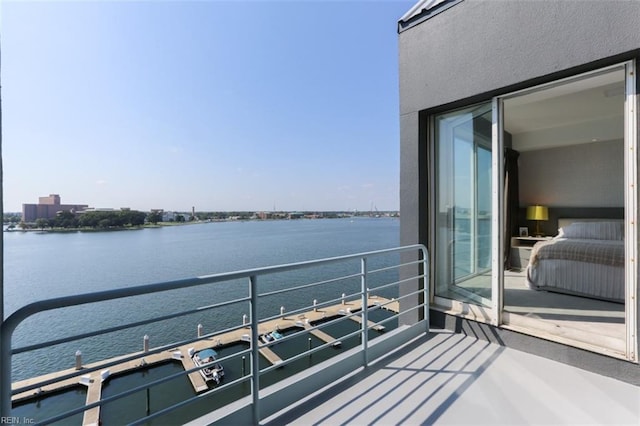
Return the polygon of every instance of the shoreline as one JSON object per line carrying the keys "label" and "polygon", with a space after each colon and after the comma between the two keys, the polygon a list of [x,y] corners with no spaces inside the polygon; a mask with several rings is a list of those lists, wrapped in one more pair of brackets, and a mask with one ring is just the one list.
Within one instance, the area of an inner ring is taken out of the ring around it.
{"label": "shoreline", "polygon": [[224,219],[197,221],[179,222],[159,222],[156,224],[150,224],[138,226],[132,226],[105,228],[38,228],[24,229],[18,228],[10,229],[4,228],[3,232],[43,233],[41,234],[52,233],[105,232],[131,231],[147,229],[153,229],[167,227],[191,225],[212,223],[235,222],[260,222],[283,221],[318,220],[341,219],[367,218],[374,219],[399,219],[398,216],[353,216],[349,217],[327,217],[305,218],[292,219],[288,218],[252,219]]}

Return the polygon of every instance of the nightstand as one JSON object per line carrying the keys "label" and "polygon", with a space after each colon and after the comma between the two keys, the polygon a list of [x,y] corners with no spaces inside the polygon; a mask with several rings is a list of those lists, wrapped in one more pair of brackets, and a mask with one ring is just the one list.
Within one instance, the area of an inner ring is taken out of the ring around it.
{"label": "nightstand", "polygon": [[552,239],[552,237],[511,237],[511,268],[523,270],[528,265],[532,249],[535,244],[540,241],[544,241]]}

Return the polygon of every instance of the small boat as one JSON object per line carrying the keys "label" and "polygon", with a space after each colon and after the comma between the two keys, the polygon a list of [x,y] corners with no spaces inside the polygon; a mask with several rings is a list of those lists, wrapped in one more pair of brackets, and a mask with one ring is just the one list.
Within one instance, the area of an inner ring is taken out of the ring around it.
{"label": "small boat", "polygon": [[207,365],[199,370],[205,381],[215,381],[218,385],[224,376],[224,370],[221,364],[217,363],[213,364],[216,360],[217,355],[218,355],[216,351],[212,349],[206,349],[196,352],[191,347],[189,350],[189,354],[196,367]]}
{"label": "small boat", "polygon": [[260,336],[260,340],[264,343],[266,344],[272,342],[282,339],[284,337],[281,333],[276,330],[272,331],[273,332],[263,334]]}

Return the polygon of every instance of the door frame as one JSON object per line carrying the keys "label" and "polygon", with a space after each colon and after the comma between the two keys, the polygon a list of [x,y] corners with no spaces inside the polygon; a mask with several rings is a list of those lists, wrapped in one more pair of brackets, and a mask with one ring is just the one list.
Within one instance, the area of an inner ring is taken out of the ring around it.
{"label": "door frame", "polygon": [[[638,202],[640,195],[638,181],[638,165],[640,161],[638,134],[640,99],[637,93],[638,78],[636,60],[630,60],[580,74],[497,96],[491,97],[492,113],[492,247],[491,307],[480,306],[441,297],[435,295],[435,269],[438,261],[432,256],[431,269],[432,302],[440,309],[450,314],[537,336],[549,340],[620,358],[619,354],[613,354],[605,348],[585,345],[548,333],[538,334],[521,325],[515,326],[509,324],[509,318],[517,314],[504,313],[504,269],[503,254],[505,249],[504,180],[504,100],[548,88],[565,84],[617,69],[624,69],[625,76],[624,131],[624,176],[625,194],[624,198],[625,238],[625,332],[626,348],[624,359],[638,363],[638,312],[640,312],[640,299],[638,295],[639,251]],[[433,183],[432,188],[438,181],[436,147],[435,114],[428,116],[429,135],[429,182]],[[429,247],[436,248],[437,189],[429,192]],[[430,250],[433,256],[437,255],[434,250]]]}

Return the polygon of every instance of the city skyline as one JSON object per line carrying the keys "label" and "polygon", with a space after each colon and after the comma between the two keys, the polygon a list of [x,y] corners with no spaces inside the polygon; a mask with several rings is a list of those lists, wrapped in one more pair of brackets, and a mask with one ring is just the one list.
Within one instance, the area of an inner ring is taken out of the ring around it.
{"label": "city skyline", "polygon": [[308,211],[399,210],[399,124],[396,21],[412,6],[413,1],[221,2],[8,2],[2,2],[2,106],[4,211],[16,211],[44,194],[57,193],[70,202],[81,202],[97,208],[124,206],[139,210],[151,209],[217,211]]}

